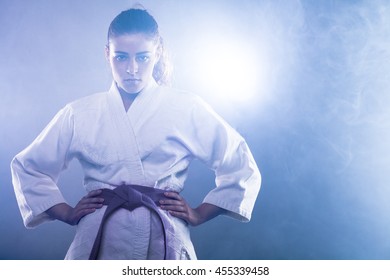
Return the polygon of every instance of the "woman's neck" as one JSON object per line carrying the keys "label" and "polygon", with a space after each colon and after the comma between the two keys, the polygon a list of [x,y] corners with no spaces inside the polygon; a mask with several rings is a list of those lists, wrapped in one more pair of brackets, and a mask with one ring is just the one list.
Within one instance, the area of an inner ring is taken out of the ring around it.
{"label": "woman's neck", "polygon": [[124,90],[119,90],[124,107],[126,111],[126,113],[134,101],[135,99],[138,95],[138,93],[132,94],[122,91]]}

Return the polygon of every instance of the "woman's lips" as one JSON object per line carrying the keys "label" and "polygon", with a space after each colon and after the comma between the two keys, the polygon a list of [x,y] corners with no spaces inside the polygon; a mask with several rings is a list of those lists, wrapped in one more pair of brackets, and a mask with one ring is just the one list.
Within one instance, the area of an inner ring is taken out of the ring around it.
{"label": "woman's lips", "polygon": [[132,84],[136,84],[141,82],[141,79],[131,78],[127,79],[125,79],[124,82]]}

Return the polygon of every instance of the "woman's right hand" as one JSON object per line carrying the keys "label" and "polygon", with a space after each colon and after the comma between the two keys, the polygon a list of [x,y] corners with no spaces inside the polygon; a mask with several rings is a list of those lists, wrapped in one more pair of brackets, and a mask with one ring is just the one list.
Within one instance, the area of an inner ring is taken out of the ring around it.
{"label": "woman's right hand", "polygon": [[101,194],[102,190],[95,190],[90,192],[79,201],[75,207],[71,207],[71,206],[65,203],[60,203],[50,208],[45,212],[52,218],[60,220],[71,225],[77,225],[81,218],[95,211],[103,206],[104,199],[96,196]]}

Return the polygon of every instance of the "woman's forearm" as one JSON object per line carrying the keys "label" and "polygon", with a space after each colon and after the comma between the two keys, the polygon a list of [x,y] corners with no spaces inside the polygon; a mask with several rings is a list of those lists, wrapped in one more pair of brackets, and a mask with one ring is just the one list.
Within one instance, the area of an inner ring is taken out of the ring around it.
{"label": "woman's forearm", "polygon": [[72,225],[72,223],[69,219],[73,210],[73,208],[67,204],[65,203],[61,203],[56,205],[55,205],[47,210],[46,212],[51,218],[59,220]]}
{"label": "woman's forearm", "polygon": [[226,213],[226,210],[212,204],[207,203],[203,203],[196,208],[193,210],[197,213],[198,219],[198,221],[193,225],[199,225],[212,219],[219,215]]}

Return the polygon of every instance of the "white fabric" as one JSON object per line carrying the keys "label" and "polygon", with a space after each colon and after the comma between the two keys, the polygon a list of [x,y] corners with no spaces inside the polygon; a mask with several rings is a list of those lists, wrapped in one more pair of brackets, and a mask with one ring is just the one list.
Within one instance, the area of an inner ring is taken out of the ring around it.
{"label": "white fabric", "polygon": [[[211,189],[203,201],[229,210],[229,215],[243,221],[249,221],[260,187],[261,176],[244,139],[197,96],[152,83],[140,93],[126,113],[119,93],[114,83],[109,91],[83,98],[67,105],[58,113],[31,145],[17,155],[11,163],[13,182],[18,203],[26,227],[34,227],[51,219],[45,212],[48,208],[65,201],[56,183],[60,174],[72,159],[77,158],[80,162],[85,174],[85,191],[102,188],[112,188],[116,185],[127,184],[135,184],[182,192],[187,174],[188,167],[192,159],[197,158],[216,172],[216,187]],[[143,207],[131,212],[122,209],[112,218],[108,226],[112,236],[104,239],[102,258],[144,259],[157,257],[151,246],[151,226],[155,221],[150,212]],[[76,236],[69,250],[67,258],[87,258],[103,212],[104,208],[83,218],[77,227]],[[177,253],[177,258],[196,258],[189,234],[188,228],[182,220],[170,217],[174,222],[176,228],[167,233]],[[119,253],[124,248],[128,248],[127,252]],[[152,234],[159,235],[157,229]]]}

